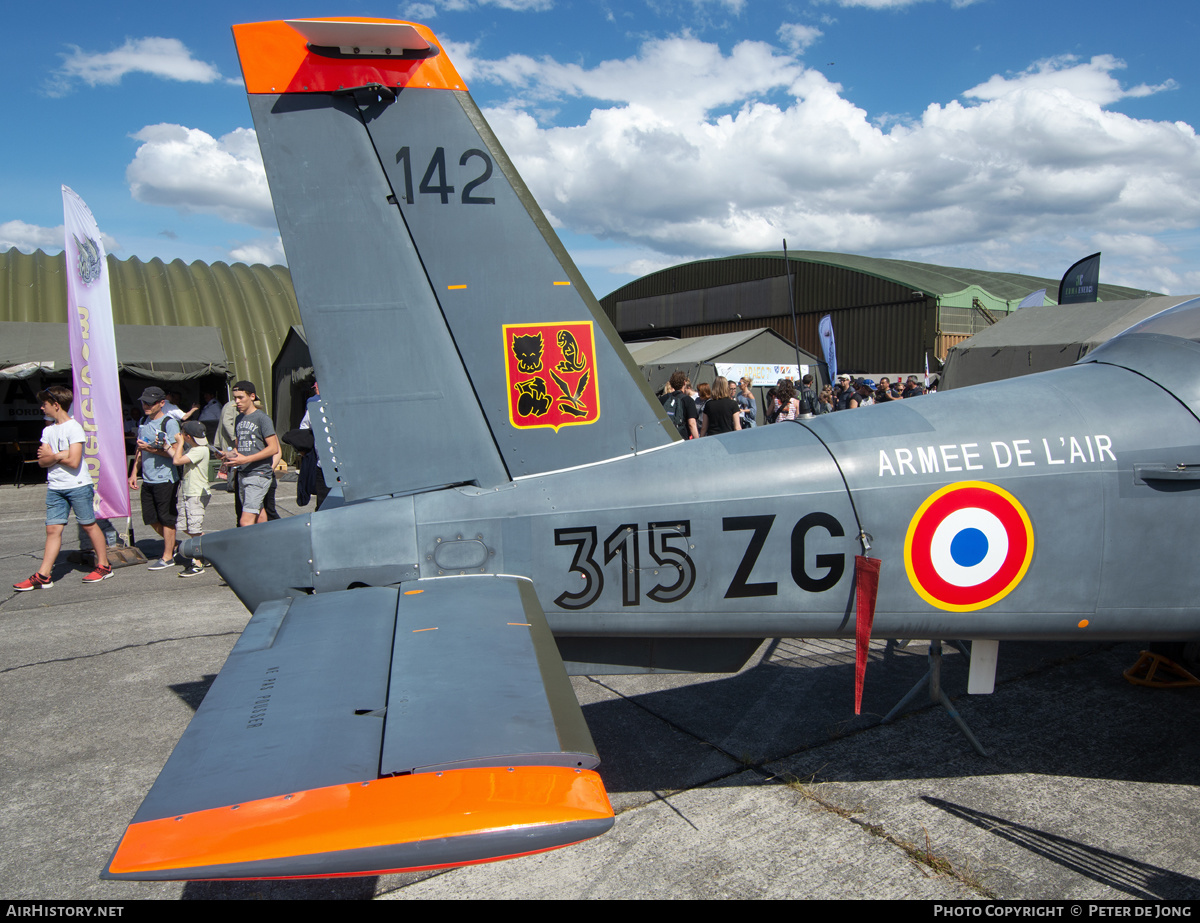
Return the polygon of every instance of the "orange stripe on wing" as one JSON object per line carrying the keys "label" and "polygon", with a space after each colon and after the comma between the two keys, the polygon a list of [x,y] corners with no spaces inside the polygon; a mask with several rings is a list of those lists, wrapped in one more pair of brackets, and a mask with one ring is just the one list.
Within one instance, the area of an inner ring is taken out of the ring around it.
{"label": "orange stripe on wing", "polygon": [[599,775],[590,770],[536,766],[532,767],[474,768],[400,776],[310,790],[130,825],[113,858],[108,872],[118,874],[231,865],[287,857],[317,854],[513,829],[609,818],[614,815]]}

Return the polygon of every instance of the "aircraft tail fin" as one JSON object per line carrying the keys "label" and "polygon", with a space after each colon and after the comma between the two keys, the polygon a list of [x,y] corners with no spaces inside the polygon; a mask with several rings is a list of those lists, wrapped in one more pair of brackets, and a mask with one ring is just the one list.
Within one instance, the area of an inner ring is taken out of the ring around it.
{"label": "aircraft tail fin", "polygon": [[432,33],[422,25],[378,20],[304,20],[233,27],[273,200],[327,413],[317,433],[321,452],[331,458],[348,500],[470,481],[485,486],[668,444],[677,435]]}

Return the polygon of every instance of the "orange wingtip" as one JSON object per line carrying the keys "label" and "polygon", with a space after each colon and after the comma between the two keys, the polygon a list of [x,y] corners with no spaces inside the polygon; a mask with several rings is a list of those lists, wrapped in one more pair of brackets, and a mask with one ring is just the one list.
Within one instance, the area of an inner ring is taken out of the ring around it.
{"label": "orange wingtip", "polygon": [[[614,814],[597,772],[561,767],[472,768],[393,777],[311,790],[129,825],[107,872],[123,875],[205,867],[231,867],[285,857],[295,857],[517,829],[611,818]],[[474,861],[500,857],[478,857]]]}
{"label": "orange wingtip", "polygon": [[[233,31],[248,94],[322,92],[376,84],[392,87],[417,87],[465,90],[466,86],[432,31],[423,25],[392,20],[350,17],[266,22],[235,25]],[[358,47],[362,55],[328,56],[314,53],[308,48],[329,41],[346,42],[335,47]],[[431,56],[414,58],[401,55],[420,53],[422,45],[437,52]]]}

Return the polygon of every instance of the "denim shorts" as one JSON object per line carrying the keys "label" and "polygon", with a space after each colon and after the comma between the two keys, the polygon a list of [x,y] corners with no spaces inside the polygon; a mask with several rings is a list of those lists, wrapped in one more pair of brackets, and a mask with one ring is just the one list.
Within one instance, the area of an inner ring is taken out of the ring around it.
{"label": "denim shorts", "polygon": [[70,512],[73,508],[78,524],[88,525],[97,521],[93,506],[94,488],[90,484],[67,490],[47,489],[46,504],[46,525],[66,525]]}
{"label": "denim shorts", "polygon": [[273,472],[264,473],[238,473],[237,486],[242,503],[243,513],[252,513],[256,515],[262,510],[265,499],[274,478]]}

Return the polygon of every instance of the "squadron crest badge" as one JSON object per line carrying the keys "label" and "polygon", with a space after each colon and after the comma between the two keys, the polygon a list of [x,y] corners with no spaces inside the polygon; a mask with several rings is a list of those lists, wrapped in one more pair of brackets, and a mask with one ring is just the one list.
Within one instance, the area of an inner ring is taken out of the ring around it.
{"label": "squadron crest badge", "polygon": [[77,272],[84,285],[90,285],[100,278],[103,270],[99,248],[95,240],[87,236],[82,241],[78,236],[72,235],[75,241],[78,255],[77,264]]}
{"label": "squadron crest badge", "polygon": [[517,428],[549,427],[556,431],[563,426],[595,423],[600,413],[592,321],[580,322],[503,325],[510,423]]}

